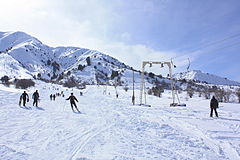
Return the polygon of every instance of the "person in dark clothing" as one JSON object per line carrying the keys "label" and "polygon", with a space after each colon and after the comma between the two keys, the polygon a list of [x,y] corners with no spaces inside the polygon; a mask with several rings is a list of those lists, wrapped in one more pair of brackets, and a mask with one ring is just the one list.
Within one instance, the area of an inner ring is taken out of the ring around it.
{"label": "person in dark clothing", "polygon": [[74,95],[73,94],[72,92],[70,96],[68,96],[70,97],[65,100],[70,100],[71,107],[73,112],[74,112],[73,105],[79,113],[80,113],[80,112],[77,107],[75,101],[77,101],[78,103],[78,101]]}
{"label": "person in dark clothing", "polygon": [[23,101],[23,106],[27,105],[26,104],[26,99],[28,103],[29,99],[29,97],[27,93],[26,92],[25,90],[20,97],[19,105],[21,106],[21,101]]}
{"label": "person in dark clothing", "polygon": [[55,101],[56,95],[54,93],[53,97],[54,102]]}
{"label": "person in dark clothing", "polygon": [[34,101],[33,103],[33,107],[35,104],[37,108],[38,107],[39,95],[38,90],[37,90],[33,93],[32,97]]}
{"label": "person in dark clothing", "polygon": [[50,98],[51,101],[53,97],[53,96],[51,93]]}
{"label": "person in dark clothing", "polygon": [[213,109],[215,112],[216,117],[218,117],[217,109],[218,107],[218,103],[217,99],[213,96],[210,103],[211,112],[210,113],[210,117],[214,116],[213,115]]}

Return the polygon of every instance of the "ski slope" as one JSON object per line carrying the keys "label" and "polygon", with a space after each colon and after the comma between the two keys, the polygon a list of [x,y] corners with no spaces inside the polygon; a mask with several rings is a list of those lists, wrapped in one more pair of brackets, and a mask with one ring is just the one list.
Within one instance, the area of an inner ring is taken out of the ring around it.
{"label": "ski slope", "polygon": [[[169,106],[171,100],[169,91],[165,91],[162,98],[148,96],[147,102],[153,106],[151,107],[132,106],[131,101],[131,91],[126,92],[119,87],[117,89],[119,96],[117,100],[115,96],[115,89],[112,87],[107,87],[107,94],[103,95],[104,86],[89,86],[83,91],[83,96],[79,95],[80,90],[74,89],[67,89],[56,85],[37,82],[36,88],[31,88],[28,91],[30,98],[37,87],[39,91],[41,100],[38,109],[32,106],[32,98],[27,105],[28,108],[19,107],[18,104],[19,97],[24,90],[9,88],[0,85],[0,159],[5,160],[9,159],[14,160],[162,160],[160,159],[169,160],[175,159],[179,160],[240,160],[240,104],[221,104],[218,110],[220,118],[209,118],[209,101],[198,97],[186,100],[184,92],[180,96],[183,101],[188,107],[171,108]],[[69,101],[65,101],[72,91],[79,101],[78,107],[82,113],[78,114],[71,111]],[[64,91],[65,97],[57,97],[55,101],[50,101],[49,94]],[[139,93],[137,90],[137,99]]]}

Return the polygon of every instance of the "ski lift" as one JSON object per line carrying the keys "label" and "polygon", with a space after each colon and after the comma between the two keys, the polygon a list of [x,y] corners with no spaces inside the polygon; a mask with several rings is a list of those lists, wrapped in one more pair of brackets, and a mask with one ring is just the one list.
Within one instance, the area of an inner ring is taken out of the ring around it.
{"label": "ski lift", "polygon": [[[180,103],[180,100],[178,96],[177,89],[176,90],[175,85],[174,78],[172,76],[172,70],[173,66],[174,68],[176,67],[173,63],[171,59],[171,62],[155,62],[143,61],[142,65],[141,80],[140,97],[140,104],[138,105],[143,106],[141,105],[145,106],[149,106],[151,105],[146,105],[146,90],[144,78],[144,66],[145,68],[146,64],[150,64],[151,67],[153,63],[154,64],[160,64],[162,68],[164,64],[168,65],[169,69],[169,74],[167,75],[171,82],[171,86],[172,92],[173,103],[170,104],[170,106],[186,106],[186,104],[184,104]],[[143,94],[144,94],[144,98],[145,102],[144,103],[142,102],[143,98]],[[175,100],[178,100],[178,103],[175,102]]]}

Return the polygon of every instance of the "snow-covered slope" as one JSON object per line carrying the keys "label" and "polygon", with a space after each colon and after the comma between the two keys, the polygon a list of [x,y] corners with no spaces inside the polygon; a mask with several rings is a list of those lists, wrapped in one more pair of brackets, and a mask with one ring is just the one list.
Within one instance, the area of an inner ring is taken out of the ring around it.
{"label": "snow-covered slope", "polygon": [[[89,86],[84,90],[70,90],[57,85],[47,84],[38,81],[35,88],[31,88],[27,91],[31,98],[33,92],[38,88],[41,100],[38,108],[32,106],[32,98],[26,107],[18,107],[19,96],[24,91],[11,88],[7,88],[1,85],[0,86],[0,159],[5,160],[9,159],[14,160],[174,160],[240,160],[240,108],[239,104],[229,104],[221,103],[218,110],[220,118],[209,118],[209,100],[205,100],[197,96],[186,101],[184,91],[180,96],[183,102],[187,104],[187,107],[181,108],[173,108],[169,107],[171,100],[171,95],[169,91],[165,91],[162,98],[148,96],[148,103],[153,107],[132,106],[131,101],[132,91],[126,92],[119,87],[117,89],[119,96],[118,100],[115,96],[115,87],[107,87],[108,94],[102,94],[106,86]],[[65,100],[72,91],[79,101],[77,104],[82,114],[77,114],[72,112],[69,102]],[[57,97],[55,101],[50,101],[49,94],[64,91],[65,97]],[[139,89],[136,92],[136,100],[139,101]],[[83,91],[83,96],[79,96],[79,91]]]}
{"label": "snow-covered slope", "polygon": [[2,77],[6,75],[11,75],[12,78],[19,78],[17,79],[30,78],[28,79],[32,78],[32,76],[30,72],[24,68],[23,68],[21,64],[11,56],[7,54],[0,54],[0,77]]}
{"label": "snow-covered slope", "polygon": [[179,80],[182,79],[191,80],[200,81],[198,82],[203,82],[211,84],[222,85],[233,85],[240,86],[240,83],[235,81],[229,80],[227,78],[223,78],[212,74],[206,73],[204,73],[199,70],[194,70],[192,71],[180,73],[175,74],[174,77]]}

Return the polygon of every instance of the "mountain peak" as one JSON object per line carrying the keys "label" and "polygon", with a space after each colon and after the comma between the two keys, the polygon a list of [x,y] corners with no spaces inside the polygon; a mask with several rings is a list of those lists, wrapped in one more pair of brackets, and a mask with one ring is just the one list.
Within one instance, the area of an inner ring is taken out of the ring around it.
{"label": "mountain peak", "polygon": [[175,78],[179,80],[184,79],[189,80],[193,80],[206,83],[220,85],[229,85],[240,86],[240,83],[235,81],[230,80],[226,78],[221,77],[213,74],[207,73],[203,73],[202,71],[198,70],[193,70],[191,71],[178,73],[174,75]]}

